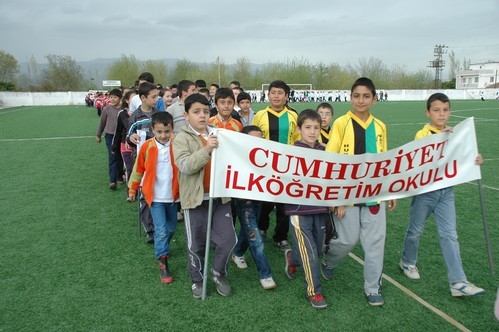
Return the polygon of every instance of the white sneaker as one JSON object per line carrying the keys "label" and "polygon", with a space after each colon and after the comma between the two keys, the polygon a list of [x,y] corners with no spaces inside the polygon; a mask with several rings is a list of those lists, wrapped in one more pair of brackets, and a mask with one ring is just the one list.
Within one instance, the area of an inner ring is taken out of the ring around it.
{"label": "white sneaker", "polygon": [[244,257],[240,257],[233,254],[232,255],[232,260],[236,265],[239,269],[244,269],[248,268],[248,266],[246,262]]}
{"label": "white sneaker", "polygon": [[274,289],[276,287],[276,283],[274,281],[272,277],[268,277],[270,278],[260,279],[260,282],[263,288],[267,290],[272,289]]}
{"label": "white sneaker", "polygon": [[407,264],[401,260],[400,261],[399,265],[402,270],[407,278],[414,280],[418,280],[420,279],[420,275],[417,267],[414,265]]}
{"label": "white sneaker", "polygon": [[471,296],[483,294],[485,292],[484,289],[478,287],[471,283],[467,281],[463,281],[465,282],[460,282],[452,284],[451,285],[450,287],[451,291],[451,295],[455,297],[466,296]]}

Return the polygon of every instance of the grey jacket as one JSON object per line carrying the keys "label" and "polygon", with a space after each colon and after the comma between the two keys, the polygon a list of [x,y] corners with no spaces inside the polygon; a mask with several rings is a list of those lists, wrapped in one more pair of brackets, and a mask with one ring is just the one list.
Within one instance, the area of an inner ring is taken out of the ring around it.
{"label": "grey jacket", "polygon": [[[182,209],[192,209],[202,204],[203,200],[204,192],[203,180],[204,176],[205,166],[209,161],[211,157],[201,140],[193,130],[188,126],[183,126],[179,133],[175,137],[173,141],[173,149],[174,161],[179,170],[179,176],[180,198]],[[224,204],[230,201],[230,198],[222,198],[222,203]]]}

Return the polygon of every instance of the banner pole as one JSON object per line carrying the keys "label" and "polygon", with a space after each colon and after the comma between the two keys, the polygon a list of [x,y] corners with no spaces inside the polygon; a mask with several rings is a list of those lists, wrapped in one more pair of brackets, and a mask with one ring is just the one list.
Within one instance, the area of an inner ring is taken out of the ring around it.
{"label": "banner pole", "polygon": [[[208,269],[210,248],[211,236],[211,228],[213,216],[213,194],[214,190],[215,178],[216,156],[217,150],[215,147],[212,152],[211,157],[210,178],[209,201],[208,215],[207,226],[206,238],[205,251],[204,263],[203,274],[202,299],[203,301],[206,297],[207,289]],[[212,134],[213,135],[217,135],[218,131],[216,128]]]}
{"label": "banner pole", "polygon": [[484,229],[484,234],[486,246],[488,258],[490,272],[494,275],[494,265],[491,247],[488,228],[486,209],[484,198],[483,189],[481,179],[478,179],[477,181],[480,200],[482,216],[483,227]]}
{"label": "banner pole", "polygon": [[205,253],[204,262],[203,275],[202,298],[203,301],[206,298],[207,288],[208,273],[209,257],[210,250],[211,234],[211,228],[213,212],[213,199],[211,196],[209,199],[208,217],[207,226],[206,238]]}

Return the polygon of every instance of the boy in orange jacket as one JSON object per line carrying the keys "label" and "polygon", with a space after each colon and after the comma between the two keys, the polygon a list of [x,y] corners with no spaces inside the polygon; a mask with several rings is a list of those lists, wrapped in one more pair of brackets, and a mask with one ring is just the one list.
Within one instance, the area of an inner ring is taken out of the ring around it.
{"label": "boy in orange jacket", "polygon": [[155,255],[158,260],[160,271],[161,283],[170,283],[174,281],[170,273],[168,265],[168,259],[170,252],[170,241],[175,232],[177,223],[177,201],[179,197],[178,170],[173,161],[173,155],[170,138],[173,131],[173,118],[171,114],[166,112],[152,113],[151,122],[152,130],[155,137],[148,140],[142,145],[137,157],[129,182],[129,199],[134,202],[140,186],[146,202],[149,206],[154,225],[154,243]]}

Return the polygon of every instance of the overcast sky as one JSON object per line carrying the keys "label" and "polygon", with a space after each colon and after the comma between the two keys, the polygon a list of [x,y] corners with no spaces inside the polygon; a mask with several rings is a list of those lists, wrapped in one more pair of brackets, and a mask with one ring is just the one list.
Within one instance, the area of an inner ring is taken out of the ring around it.
{"label": "overcast sky", "polygon": [[412,71],[426,68],[433,55],[434,45],[443,44],[461,60],[465,57],[475,63],[491,60],[499,61],[499,0],[422,0],[416,1],[386,0],[376,1],[368,0],[340,1],[336,0],[288,1],[261,0],[231,1],[222,0],[200,1],[172,1],[90,0],[70,1],[0,0],[0,49],[11,54],[20,62],[24,62],[33,55],[39,63],[45,62],[46,54],[68,55],[79,61],[134,55],[137,59],[184,58],[192,61],[211,63],[219,57],[226,63],[234,63],[237,58],[245,57],[254,63],[280,62],[305,59],[311,63],[338,64],[342,66],[358,64],[360,59],[379,58],[389,67],[398,64]]}

